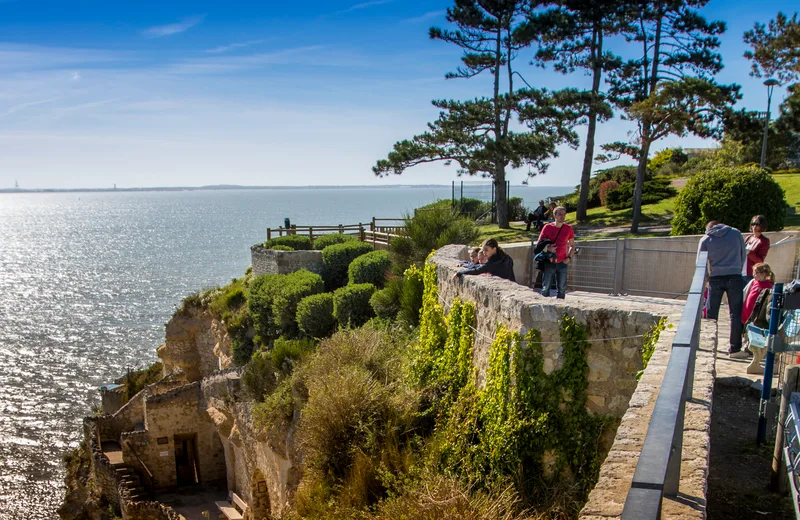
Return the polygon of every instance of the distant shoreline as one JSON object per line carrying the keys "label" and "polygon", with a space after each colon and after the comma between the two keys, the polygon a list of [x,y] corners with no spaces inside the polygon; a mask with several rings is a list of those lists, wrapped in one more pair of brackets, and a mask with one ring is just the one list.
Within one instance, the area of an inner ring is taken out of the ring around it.
{"label": "distant shoreline", "polygon": [[[5,194],[48,193],[93,193],[116,192],[168,192],[191,191],[219,191],[242,190],[277,190],[300,189],[340,189],[371,188],[386,189],[399,187],[427,189],[432,188],[451,188],[449,184],[444,185],[438,184],[424,185],[392,184],[390,185],[325,185],[303,186],[249,186],[227,185],[215,185],[195,187],[151,187],[129,188],[50,188],[32,189],[10,188],[0,189],[0,193]],[[564,189],[570,191],[574,190],[574,186],[530,186],[532,188],[539,188],[546,189],[553,188]],[[529,186],[520,185],[513,185],[512,188],[528,188]]]}

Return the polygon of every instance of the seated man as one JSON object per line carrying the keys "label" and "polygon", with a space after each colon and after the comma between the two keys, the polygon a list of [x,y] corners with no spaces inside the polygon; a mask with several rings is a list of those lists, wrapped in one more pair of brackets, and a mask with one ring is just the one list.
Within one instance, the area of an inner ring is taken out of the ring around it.
{"label": "seated man", "polygon": [[526,231],[530,231],[531,224],[534,223],[534,230],[539,231],[542,227],[545,219],[545,215],[547,211],[543,200],[539,200],[539,205],[532,213],[528,214],[526,222],[527,224]]}

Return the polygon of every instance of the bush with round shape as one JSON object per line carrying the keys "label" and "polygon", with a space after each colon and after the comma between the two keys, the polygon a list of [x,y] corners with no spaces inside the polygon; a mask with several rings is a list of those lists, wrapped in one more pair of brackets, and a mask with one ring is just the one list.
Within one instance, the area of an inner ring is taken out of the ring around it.
{"label": "bush with round shape", "polygon": [[280,292],[285,275],[277,274],[264,274],[253,279],[248,289],[247,302],[248,310],[252,319],[253,325],[257,334],[266,339],[272,338],[277,336],[273,311],[273,304],[275,299]]}
{"label": "bush with round shape", "polygon": [[385,288],[376,291],[370,298],[370,305],[378,318],[392,320],[396,317],[400,310],[400,300],[403,290],[405,279],[401,277],[393,277],[386,282]]}
{"label": "bush with round shape", "polygon": [[276,244],[269,247],[270,250],[279,251],[295,251],[295,249],[289,246]]}
{"label": "bush with round shape", "polygon": [[370,299],[375,290],[375,286],[369,283],[348,285],[336,290],[333,295],[334,307],[334,316],[341,327],[359,327],[374,316],[373,310],[370,304]]}
{"label": "bush with round shape", "polygon": [[603,207],[607,205],[607,197],[609,193],[615,190],[620,187],[619,183],[613,180],[608,180],[601,183],[599,190],[599,195],[600,203]]}
{"label": "bush with round shape", "polygon": [[386,283],[386,276],[391,266],[388,252],[384,251],[373,251],[358,257],[350,263],[348,270],[348,279],[350,284],[371,283],[381,289]]}
{"label": "bush with round shape", "polygon": [[[671,180],[663,177],[658,177],[643,183],[642,204],[652,204],[677,195],[677,190],[670,185]],[[608,193],[606,199],[606,207],[612,210],[616,210],[632,208],[635,188],[635,182],[621,184],[617,189]]]}
{"label": "bush with round shape", "polygon": [[296,317],[299,329],[305,334],[313,338],[322,338],[328,336],[334,331],[336,324],[336,320],[333,315],[334,306],[332,293],[322,293],[309,296],[303,299],[298,303]]}
{"label": "bush with round shape", "polygon": [[270,351],[272,363],[274,367],[281,370],[285,373],[291,373],[294,363],[301,359],[305,354],[314,350],[316,344],[313,340],[308,338],[300,339],[289,339],[281,337],[275,340],[271,351]]}
{"label": "bush with round shape", "polygon": [[299,235],[286,235],[284,236],[279,236],[265,242],[264,247],[269,249],[277,245],[286,246],[290,247],[294,250],[312,250],[312,243],[310,237]]}
{"label": "bush with round shape", "polygon": [[373,245],[358,241],[331,245],[322,250],[323,265],[322,276],[325,282],[326,290],[331,291],[343,286],[348,283],[348,270],[350,263],[358,257],[374,250]]}
{"label": "bush with round shape", "polygon": [[766,218],[769,231],[783,230],[786,204],[784,191],[767,171],[753,165],[735,167],[722,167],[699,173],[690,179],[677,198],[675,208],[675,215],[672,221],[672,235],[702,234],[708,221],[717,220],[743,231],[749,231],[749,223],[752,215],[763,214]]}
{"label": "bush with round shape", "polygon": [[322,235],[314,239],[314,249],[321,250],[331,245],[357,241],[359,239],[352,235],[348,235],[340,233],[333,233],[331,234]]}
{"label": "bush with round shape", "polygon": [[284,275],[280,289],[273,299],[273,313],[275,325],[281,328],[284,335],[290,335],[296,333],[297,325],[296,321],[297,307],[300,301],[305,297],[323,292],[324,285],[321,277],[304,269]]}

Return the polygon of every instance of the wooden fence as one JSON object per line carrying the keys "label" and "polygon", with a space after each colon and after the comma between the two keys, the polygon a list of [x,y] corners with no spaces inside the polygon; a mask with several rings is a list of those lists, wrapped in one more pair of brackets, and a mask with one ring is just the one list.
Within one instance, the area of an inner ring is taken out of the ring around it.
{"label": "wooden fence", "polygon": [[345,233],[357,236],[362,241],[386,245],[391,237],[403,234],[405,227],[405,220],[401,218],[379,218],[373,217],[370,223],[366,224],[362,223],[347,225],[325,225],[311,226],[293,225],[289,227],[267,228],[267,240],[287,235],[299,235],[308,236],[310,240],[326,234],[337,233]]}

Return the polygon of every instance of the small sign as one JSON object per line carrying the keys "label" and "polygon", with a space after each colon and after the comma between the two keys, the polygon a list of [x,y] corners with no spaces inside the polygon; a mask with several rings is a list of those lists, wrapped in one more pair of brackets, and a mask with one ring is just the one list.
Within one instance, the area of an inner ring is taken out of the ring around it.
{"label": "small sign", "polygon": [[257,485],[258,489],[258,493],[266,493],[267,491],[267,486],[265,481],[259,481]]}
{"label": "small sign", "polygon": [[169,441],[168,437],[161,437],[157,438],[157,444],[160,445],[165,445],[169,443]]}
{"label": "small sign", "polygon": [[170,456],[169,455],[169,451],[161,451],[160,453],[159,451],[159,456],[164,457]]}

